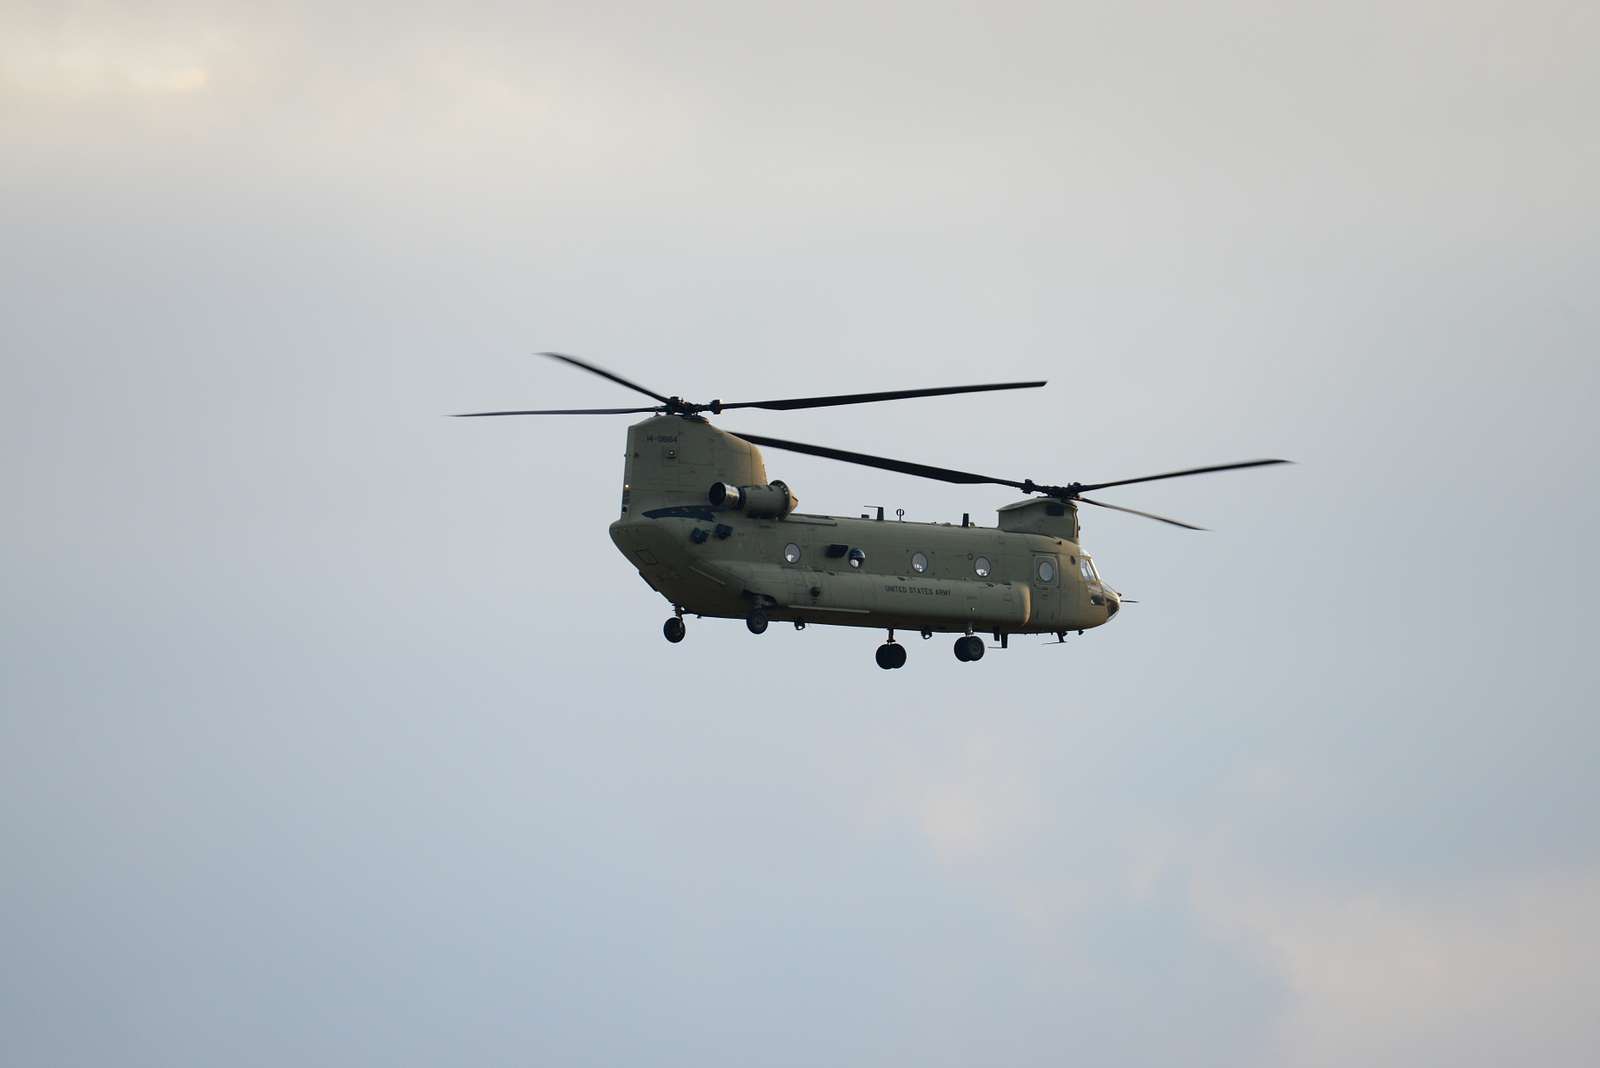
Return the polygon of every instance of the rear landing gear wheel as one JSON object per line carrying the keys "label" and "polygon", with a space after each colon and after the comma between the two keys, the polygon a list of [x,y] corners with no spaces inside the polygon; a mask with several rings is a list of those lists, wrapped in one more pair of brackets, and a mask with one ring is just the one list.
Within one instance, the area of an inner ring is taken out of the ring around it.
{"label": "rear landing gear wheel", "polygon": [[754,610],[747,616],[746,623],[748,630],[753,634],[759,635],[765,632],[769,625],[769,618],[765,613],[759,610]]}
{"label": "rear landing gear wheel", "polygon": [[981,638],[975,635],[967,635],[957,639],[954,645],[954,653],[957,659],[962,662],[973,662],[982,659],[985,652],[985,647]]}
{"label": "rear landing gear wheel", "polygon": [[897,669],[904,666],[907,660],[907,653],[904,646],[894,643],[885,643],[877,648],[875,655],[876,662],[880,668],[887,670]]}
{"label": "rear landing gear wheel", "polygon": [[681,618],[675,616],[668,619],[663,625],[662,631],[667,641],[675,644],[681,642],[686,635],[686,626]]}

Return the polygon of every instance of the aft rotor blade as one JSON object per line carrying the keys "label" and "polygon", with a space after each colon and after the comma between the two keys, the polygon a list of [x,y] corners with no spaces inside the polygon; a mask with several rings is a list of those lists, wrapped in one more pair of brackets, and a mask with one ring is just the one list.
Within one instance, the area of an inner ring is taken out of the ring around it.
{"label": "aft rotor blade", "polygon": [[1207,529],[1155,514],[1081,497],[1077,497],[1079,502],[1148,518],[1189,530],[1202,531]]}
{"label": "aft rotor blade", "polygon": [[1077,491],[1091,491],[1106,488],[1131,484],[1231,470],[1289,463],[1293,462],[1283,459],[1262,459],[1242,462],[1189,469],[1161,474],[1089,484],[1074,484],[1071,488]]}
{"label": "aft rotor blade", "polygon": [[539,355],[561,361],[653,398],[665,405],[671,405],[671,400],[667,397],[648,389],[621,376],[591,363],[573,356],[554,352],[540,352]]}
{"label": "aft rotor blade", "polygon": [[635,414],[661,411],[656,407],[637,408],[572,409],[552,410],[528,410],[455,413],[455,417],[520,416],[523,415],[596,415]]}
{"label": "aft rotor blade", "polygon": [[947,482],[962,484],[996,484],[1027,490],[1024,483],[967,472],[822,446],[735,432],[735,436],[760,446],[795,452]]}
{"label": "aft rotor blade", "polygon": [[771,410],[788,410],[856,404],[945,395],[1042,387],[1047,381],[1034,381],[984,384],[888,391],[839,395],[769,400],[753,402],[720,403],[720,409],[725,410],[740,408],[755,408]]}

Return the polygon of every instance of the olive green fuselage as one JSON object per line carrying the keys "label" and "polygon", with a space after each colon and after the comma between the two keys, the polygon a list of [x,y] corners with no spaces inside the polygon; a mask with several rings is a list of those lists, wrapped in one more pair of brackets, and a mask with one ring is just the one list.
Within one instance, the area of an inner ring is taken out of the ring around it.
{"label": "olive green fuselage", "polygon": [[761,516],[709,504],[708,491],[717,482],[736,487],[764,487],[769,480],[758,448],[695,417],[659,416],[629,427],[621,517],[609,527],[612,539],[649,585],[686,613],[741,618],[758,609],[773,619],[820,624],[935,631],[1016,633],[1082,630],[1105,624],[1119,609],[1117,594],[1102,584],[1079,545],[1076,509],[1071,503],[1035,498],[1002,508],[998,527],[799,514]]}

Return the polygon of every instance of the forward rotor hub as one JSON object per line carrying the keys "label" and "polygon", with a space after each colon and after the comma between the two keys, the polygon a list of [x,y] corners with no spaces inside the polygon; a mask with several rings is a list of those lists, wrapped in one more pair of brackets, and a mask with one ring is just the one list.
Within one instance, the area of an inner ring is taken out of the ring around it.
{"label": "forward rotor hub", "polygon": [[1065,500],[1077,499],[1083,484],[1075,482],[1066,486],[1038,484],[1029,479],[1022,482],[1019,487],[1026,493],[1036,493],[1054,498]]}

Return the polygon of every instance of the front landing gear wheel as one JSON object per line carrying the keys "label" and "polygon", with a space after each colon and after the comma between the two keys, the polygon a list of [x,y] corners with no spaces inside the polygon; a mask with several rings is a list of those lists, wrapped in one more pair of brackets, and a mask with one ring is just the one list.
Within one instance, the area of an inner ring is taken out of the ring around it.
{"label": "front landing gear wheel", "polygon": [[982,639],[975,635],[968,635],[956,640],[954,647],[954,653],[957,659],[962,662],[973,662],[982,659],[985,649]]}
{"label": "front landing gear wheel", "polygon": [[686,626],[681,618],[675,616],[668,619],[663,625],[662,631],[667,641],[675,644],[681,642],[686,635]]}
{"label": "front landing gear wheel", "polygon": [[746,619],[747,628],[753,634],[759,635],[765,632],[769,625],[769,617],[763,612],[757,610],[751,612]]}
{"label": "front landing gear wheel", "polygon": [[904,666],[907,660],[907,653],[903,645],[892,643],[885,643],[877,648],[875,655],[876,662],[880,668],[887,670],[897,669]]}

